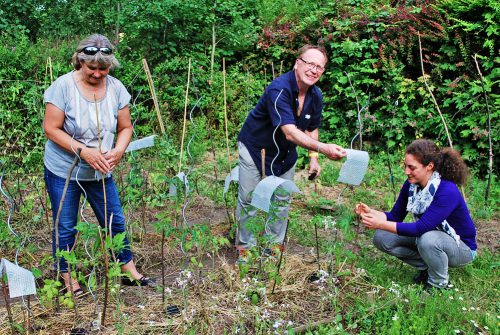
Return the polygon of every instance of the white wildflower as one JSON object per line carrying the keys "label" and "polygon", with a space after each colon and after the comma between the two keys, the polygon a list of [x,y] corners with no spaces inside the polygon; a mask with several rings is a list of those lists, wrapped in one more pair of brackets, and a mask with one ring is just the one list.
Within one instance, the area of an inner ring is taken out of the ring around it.
{"label": "white wildflower", "polygon": [[457,334],[461,333],[461,331],[457,329],[456,329],[453,331]]}
{"label": "white wildflower", "polygon": [[281,327],[284,323],[284,321],[282,320],[278,320],[274,322],[273,327],[273,328],[277,329]]}
{"label": "white wildflower", "polygon": [[397,321],[399,318],[397,314],[395,314],[392,318],[393,321]]}

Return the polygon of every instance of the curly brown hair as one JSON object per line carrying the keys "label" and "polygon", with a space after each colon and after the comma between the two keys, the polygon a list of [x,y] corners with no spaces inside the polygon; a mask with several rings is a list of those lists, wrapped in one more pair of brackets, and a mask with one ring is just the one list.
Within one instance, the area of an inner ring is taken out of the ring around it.
{"label": "curly brown hair", "polygon": [[430,163],[434,163],[434,170],[440,173],[441,177],[444,179],[450,180],[459,185],[465,184],[468,176],[468,168],[467,166],[458,152],[450,148],[439,149],[439,148],[433,141],[425,139],[419,139],[412,142],[406,149],[405,153],[413,155],[417,160],[417,161],[426,166]]}

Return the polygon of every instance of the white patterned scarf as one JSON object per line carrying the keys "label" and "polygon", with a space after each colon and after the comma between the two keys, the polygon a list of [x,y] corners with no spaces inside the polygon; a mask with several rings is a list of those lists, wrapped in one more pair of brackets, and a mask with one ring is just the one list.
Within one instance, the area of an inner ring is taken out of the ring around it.
{"label": "white patterned scarf", "polygon": [[[438,172],[434,171],[426,186],[422,189],[416,184],[410,184],[407,207],[407,211],[412,213],[415,220],[419,219],[430,205],[439,186],[442,178]],[[449,224],[445,219],[437,228],[451,236],[457,243],[458,246],[460,242],[460,237],[453,228]]]}

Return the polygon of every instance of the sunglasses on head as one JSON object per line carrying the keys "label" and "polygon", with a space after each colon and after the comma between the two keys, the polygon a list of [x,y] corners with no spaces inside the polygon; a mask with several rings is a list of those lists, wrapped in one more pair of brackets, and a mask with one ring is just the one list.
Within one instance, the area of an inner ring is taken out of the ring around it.
{"label": "sunglasses on head", "polygon": [[98,52],[100,52],[106,55],[111,55],[112,53],[112,49],[107,47],[102,47],[100,48],[92,46],[89,46],[84,48],[80,51],[87,55],[94,55]]}

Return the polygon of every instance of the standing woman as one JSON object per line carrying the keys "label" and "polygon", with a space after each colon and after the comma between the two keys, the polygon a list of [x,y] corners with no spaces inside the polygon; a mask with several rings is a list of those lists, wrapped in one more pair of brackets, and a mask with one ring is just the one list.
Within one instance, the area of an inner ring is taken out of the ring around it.
{"label": "standing woman", "polygon": [[[449,148],[441,150],[430,140],[420,139],[411,143],[405,151],[404,169],[407,177],[394,206],[390,212],[383,212],[375,210],[362,203],[357,204],[355,211],[361,218],[364,225],[371,229],[376,229],[373,241],[377,248],[406,262],[420,271],[414,279],[415,283],[425,284],[425,290],[445,288],[449,286],[448,267],[460,267],[472,262],[476,255],[476,230],[465,202],[456,184],[464,184],[468,173],[467,167],[458,153]],[[402,222],[408,212],[413,214],[415,222]]]}
{"label": "standing woman", "polygon": [[[105,226],[104,196],[102,178],[104,178],[106,191],[107,223],[111,222],[111,232],[113,236],[126,231],[121,205],[111,172],[120,161],[129,143],[133,131],[130,117],[129,104],[131,96],[120,81],[109,75],[110,70],[118,66],[110,41],[104,35],[94,34],[81,41],[72,58],[74,70],[58,78],[44,93],[45,110],[44,129],[47,139],[45,147],[44,161],[45,167],[44,178],[52,205],[53,219],[56,218],[66,179],[77,152],[81,149],[79,163],[73,171],[59,219],[57,237],[55,226],[53,232],[53,255],[56,259],[56,244],[62,250],[71,250],[75,242],[76,228],[80,197],[84,192],[101,226]],[[123,278],[122,283],[128,285],[147,285],[153,282],[138,272],[132,258],[129,241],[125,236],[124,248],[115,255],[121,264],[122,273],[129,273],[131,279]],[[82,292],[79,283],[70,277],[66,260],[62,256],[59,261],[60,271],[68,290],[70,286],[77,295]],[[117,140],[113,146],[115,135]]]}

